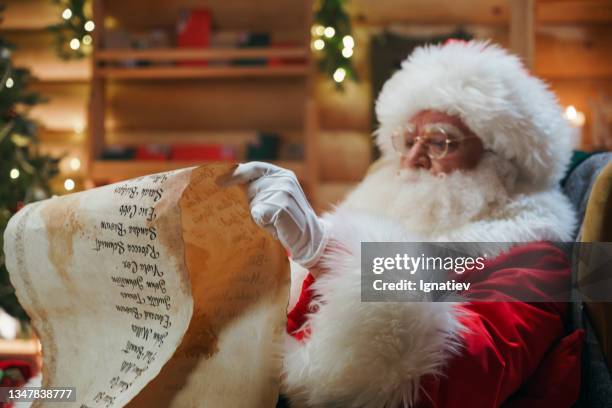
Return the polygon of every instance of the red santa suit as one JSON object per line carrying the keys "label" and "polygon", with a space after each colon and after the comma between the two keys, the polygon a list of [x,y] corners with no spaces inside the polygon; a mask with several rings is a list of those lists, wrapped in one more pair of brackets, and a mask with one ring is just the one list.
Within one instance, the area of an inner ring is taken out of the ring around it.
{"label": "red santa suit", "polygon": [[[518,60],[499,48],[476,42],[418,49],[384,86],[375,109],[381,123],[376,140],[383,153],[381,163],[334,211],[324,216],[331,237],[319,265],[323,271],[315,280],[304,268],[292,263],[292,288],[285,347],[282,391],[295,407],[570,407],[578,396],[581,332],[565,337],[564,323],[568,306],[551,298],[548,302],[529,303],[513,297],[513,287],[542,296],[569,286],[570,268],[565,254],[549,242],[571,240],[576,218],[569,202],[557,187],[569,160],[572,134],[554,97],[540,81],[528,75]],[[469,271],[464,278],[472,281],[471,293],[486,299],[495,297],[509,302],[361,302],[361,242],[500,242],[499,250],[482,271]],[[435,109],[459,116],[482,140],[488,155],[481,168],[469,174],[452,176],[436,189],[410,187],[409,176],[404,190],[398,164],[389,140],[393,128],[422,109]],[[436,192],[442,197],[439,202],[427,195]],[[459,191],[449,192],[456,178]]]}

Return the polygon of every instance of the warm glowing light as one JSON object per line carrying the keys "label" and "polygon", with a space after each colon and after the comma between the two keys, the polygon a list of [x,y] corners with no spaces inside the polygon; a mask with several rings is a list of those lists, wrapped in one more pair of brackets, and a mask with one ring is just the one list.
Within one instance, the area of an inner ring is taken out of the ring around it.
{"label": "warm glowing light", "polygon": [[78,122],[74,124],[73,127],[75,133],[80,134],[84,131],[84,127],[83,123],[79,122]]}
{"label": "warm glowing light", "polygon": [[346,58],[350,58],[353,54],[353,49],[351,48],[343,48],[342,53],[342,55]]}
{"label": "warm glowing light", "polygon": [[350,49],[354,48],[354,40],[352,36],[348,35],[347,35],[343,37],[343,44],[345,48],[350,48]]}
{"label": "warm glowing light", "polygon": [[94,22],[90,20],[85,23],[84,27],[86,31],[91,32],[94,30],[95,26]]}
{"label": "warm glowing light", "polygon": [[68,191],[72,191],[75,187],[75,181],[69,178],[65,180],[64,184],[64,188]]}
{"label": "warm glowing light", "polygon": [[318,24],[311,26],[311,35],[314,36],[322,36],[324,33],[324,27]]}
{"label": "warm glowing light", "polygon": [[569,105],[565,110],[564,117],[569,121],[572,126],[576,127],[580,127],[584,125],[585,121],[585,116],[583,112],[577,110],[573,105]]}
{"label": "warm glowing light", "polygon": [[20,325],[18,320],[17,320],[11,316],[3,310],[0,310],[0,336],[7,340],[14,340],[17,336],[18,330]]}
{"label": "warm glowing light", "polygon": [[80,42],[77,38],[73,38],[70,42],[69,44],[71,49],[76,50],[80,48]]}
{"label": "warm glowing light", "polygon": [[9,77],[6,81],[5,85],[6,85],[7,88],[12,88],[14,84],[14,83],[13,79]]}
{"label": "warm glowing light", "polygon": [[329,26],[324,29],[324,33],[325,37],[330,38],[332,38],[335,34],[335,30],[333,27]]}
{"label": "warm glowing light", "polygon": [[66,21],[72,17],[72,13],[71,9],[67,8],[63,11],[62,16]]}
{"label": "warm glowing light", "polygon": [[325,46],[325,42],[321,39],[318,39],[313,42],[314,49],[318,50],[322,50]]}
{"label": "warm glowing light", "polygon": [[336,83],[340,83],[344,80],[346,76],[346,72],[344,68],[337,68],[334,73],[333,76],[334,81],[338,82]]}
{"label": "warm glowing light", "polygon": [[75,158],[70,159],[69,164],[70,169],[74,170],[72,171],[77,171],[79,170],[81,166],[81,162],[79,158],[73,157]]}
{"label": "warm glowing light", "polygon": [[91,35],[84,35],[82,39],[83,44],[88,45],[92,43],[92,39]]}
{"label": "warm glowing light", "polygon": [[20,171],[16,168],[12,168],[10,172],[10,178],[13,179],[17,179],[19,177],[20,173]]}

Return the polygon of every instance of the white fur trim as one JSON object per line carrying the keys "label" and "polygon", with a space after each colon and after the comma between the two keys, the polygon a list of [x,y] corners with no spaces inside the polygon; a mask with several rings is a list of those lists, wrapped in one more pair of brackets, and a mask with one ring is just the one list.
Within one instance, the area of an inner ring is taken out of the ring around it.
{"label": "white fur trim", "polygon": [[[480,219],[472,220],[461,227],[424,236],[423,240],[454,242],[511,242],[524,243],[538,241],[572,241],[576,223],[576,216],[572,205],[567,197],[560,190],[558,186],[535,192],[525,191],[512,195],[508,203],[492,210]],[[397,192],[380,188],[386,185],[387,178],[391,176],[398,166],[396,161],[382,162],[376,171],[368,175],[347,197],[338,207],[343,211],[359,210],[377,214],[385,214],[386,209],[381,205],[381,201],[390,202]],[[395,222],[402,223],[401,216],[393,216]],[[412,226],[405,222],[404,227],[410,231]]]}
{"label": "white fur trim", "polygon": [[494,212],[491,217],[473,222],[461,227],[435,237],[435,241],[462,242],[508,242],[523,243],[539,241],[571,241],[576,221],[575,213],[569,200],[559,189],[530,194],[521,194],[504,207]]}
{"label": "white fur trim", "polygon": [[384,85],[376,103],[376,113],[381,126],[377,131],[377,143],[387,158],[394,154],[390,136],[394,129],[420,111],[427,109],[438,110],[461,117],[468,127],[482,139],[485,148],[490,149],[515,164],[519,170],[519,181],[537,188],[551,186],[560,181],[568,165],[573,144],[571,127],[562,115],[562,110],[555,96],[544,82],[530,75],[516,56],[509,54],[500,47],[480,41],[473,41],[466,43],[452,43],[442,46],[429,46],[417,48],[402,64],[401,68]]}
{"label": "white fur trim", "polygon": [[419,237],[405,231],[399,224],[384,218],[350,212],[341,211],[326,217],[332,227],[329,248],[321,259],[326,272],[311,286],[320,297],[315,301],[318,311],[308,317],[312,334],[304,344],[287,337],[284,363],[283,392],[291,398],[292,406],[392,407],[402,405],[408,406],[416,402],[421,377],[428,374],[439,374],[448,356],[458,350],[462,327],[457,319],[457,310],[452,303],[361,303],[360,256],[361,241],[420,241]]}

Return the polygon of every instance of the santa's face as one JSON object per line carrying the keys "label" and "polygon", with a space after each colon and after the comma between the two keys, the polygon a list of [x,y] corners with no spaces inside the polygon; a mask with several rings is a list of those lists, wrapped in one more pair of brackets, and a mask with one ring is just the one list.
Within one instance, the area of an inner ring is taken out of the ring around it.
{"label": "santa's face", "polygon": [[469,170],[475,168],[482,158],[484,151],[482,142],[463,122],[459,117],[450,115],[443,112],[432,110],[425,110],[414,115],[396,136],[394,143],[401,158],[400,164],[403,169],[420,169],[429,171],[432,175],[447,174],[459,170]]}

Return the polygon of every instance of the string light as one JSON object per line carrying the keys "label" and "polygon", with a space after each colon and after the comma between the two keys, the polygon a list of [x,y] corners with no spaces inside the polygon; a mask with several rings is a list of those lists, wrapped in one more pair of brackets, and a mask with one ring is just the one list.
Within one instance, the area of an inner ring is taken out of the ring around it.
{"label": "string light", "polygon": [[13,179],[17,179],[20,175],[20,171],[16,168],[12,168],[10,172],[10,178]]}
{"label": "string light", "polygon": [[350,49],[354,48],[354,44],[355,45],[353,37],[349,35],[347,35],[343,37],[343,44],[345,48],[349,48]]}
{"label": "string light", "polygon": [[83,44],[88,45],[92,43],[92,39],[91,35],[84,35],[82,39]]}
{"label": "string light", "polygon": [[338,83],[340,83],[345,79],[346,75],[346,71],[345,69],[340,67],[336,69],[333,75],[333,79]]}
{"label": "string light", "polygon": [[72,16],[73,13],[72,13],[71,9],[67,8],[63,11],[62,16],[65,20],[69,20]]}
{"label": "string light", "polygon": [[77,38],[73,38],[70,42],[69,44],[71,49],[76,50],[80,48],[80,42]]}
{"label": "string light", "polygon": [[77,171],[79,170],[81,166],[81,162],[79,158],[73,157],[69,162],[69,166],[73,171]]}
{"label": "string light", "polygon": [[86,31],[91,32],[94,30],[95,26],[94,22],[90,20],[85,23],[84,27]]}
{"label": "string light", "polygon": [[75,182],[71,178],[67,178],[64,183],[64,188],[68,191],[72,191],[75,187]]}
{"label": "string light", "polygon": [[325,37],[330,38],[332,38],[335,34],[335,30],[333,27],[329,26],[324,29],[324,33]]}
{"label": "string light", "polygon": [[6,85],[7,88],[12,88],[14,84],[14,82],[12,78],[10,76],[6,81],[5,85]]}
{"label": "string light", "polygon": [[[337,90],[342,91],[347,80],[358,81],[358,76],[353,66],[352,60],[355,50],[355,41],[352,35],[351,20],[350,16],[346,9],[346,2],[337,0],[320,0],[313,3],[314,17],[311,27],[312,39],[311,46],[313,51],[313,55],[318,61],[319,70],[329,77]],[[314,42],[321,39],[321,42]]]}

